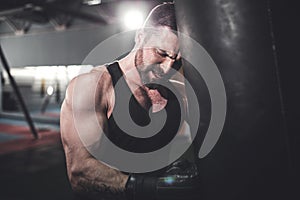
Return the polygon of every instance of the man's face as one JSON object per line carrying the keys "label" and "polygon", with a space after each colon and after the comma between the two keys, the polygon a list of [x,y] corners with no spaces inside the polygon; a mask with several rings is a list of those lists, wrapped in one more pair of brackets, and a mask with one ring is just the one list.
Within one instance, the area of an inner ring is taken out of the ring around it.
{"label": "man's face", "polygon": [[140,75],[143,83],[160,82],[164,81],[170,78],[171,73],[171,69],[178,70],[180,66],[179,43],[177,35],[173,33],[169,28],[162,27],[155,30],[151,30],[143,33],[142,40],[141,48],[137,50],[135,58],[135,64]]}

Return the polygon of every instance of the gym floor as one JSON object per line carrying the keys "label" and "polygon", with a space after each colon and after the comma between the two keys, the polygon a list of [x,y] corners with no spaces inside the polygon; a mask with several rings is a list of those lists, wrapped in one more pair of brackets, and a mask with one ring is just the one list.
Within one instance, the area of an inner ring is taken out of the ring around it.
{"label": "gym floor", "polygon": [[39,133],[40,138],[38,140],[34,140],[25,121],[0,118],[0,178],[1,176],[0,186],[1,190],[0,195],[0,200],[28,200],[41,199],[45,200],[62,199],[74,199],[74,196],[67,178],[65,159],[59,133],[59,126],[34,123]]}

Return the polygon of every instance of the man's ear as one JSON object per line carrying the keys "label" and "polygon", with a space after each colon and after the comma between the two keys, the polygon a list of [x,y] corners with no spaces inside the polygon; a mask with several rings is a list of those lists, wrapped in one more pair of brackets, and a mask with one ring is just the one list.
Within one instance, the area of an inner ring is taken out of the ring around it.
{"label": "man's ear", "polygon": [[139,29],[136,31],[135,38],[135,43],[138,47],[139,46],[143,43],[144,39],[144,36],[145,34],[143,29]]}

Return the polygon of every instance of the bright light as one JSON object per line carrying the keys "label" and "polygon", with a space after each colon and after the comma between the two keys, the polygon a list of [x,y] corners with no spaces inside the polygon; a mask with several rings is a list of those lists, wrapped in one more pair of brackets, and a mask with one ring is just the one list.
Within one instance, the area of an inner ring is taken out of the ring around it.
{"label": "bright light", "polygon": [[54,90],[55,89],[51,86],[48,86],[47,90],[47,94],[50,96],[53,94]]}
{"label": "bright light", "polygon": [[169,177],[165,177],[164,180],[164,182],[168,184],[172,184],[175,180],[175,178],[170,176]]}
{"label": "bright light", "polygon": [[126,27],[131,30],[140,28],[142,26],[144,19],[144,17],[142,13],[136,10],[130,10],[132,11],[128,11],[125,15],[124,18],[124,22]]}
{"label": "bright light", "polygon": [[101,4],[101,0],[83,0],[83,4],[92,5],[97,5]]}

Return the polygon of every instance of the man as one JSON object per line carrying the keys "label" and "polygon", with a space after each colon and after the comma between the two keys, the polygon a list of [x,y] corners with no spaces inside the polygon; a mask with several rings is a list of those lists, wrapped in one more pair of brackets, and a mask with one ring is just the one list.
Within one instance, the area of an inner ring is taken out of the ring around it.
{"label": "man", "polygon": [[[176,117],[178,113],[176,98],[167,88],[162,86],[169,78],[174,70],[178,70],[180,63],[179,42],[176,33],[176,23],[174,7],[174,3],[164,3],[154,8],[149,15],[142,29],[136,33],[134,49],[124,58],[109,65],[96,67],[89,73],[78,76],[71,81],[67,90],[61,113],[61,128],[62,140],[66,156],[68,175],[73,189],[80,194],[98,199],[125,199],[177,199],[189,198],[198,188],[198,173],[195,166],[186,161],[177,161],[167,168],[163,173],[151,174],[132,174],[124,173],[94,158],[87,149],[91,148],[95,149],[102,145],[100,130],[111,140],[123,149],[135,152],[148,152],[159,148],[174,136],[167,133],[177,131],[180,123]],[[162,142],[154,138],[147,140],[141,140],[130,137],[122,132],[114,120],[113,112],[117,102],[126,88],[133,94],[129,108],[132,115],[138,125],[143,126],[149,124],[148,111],[158,113],[165,108],[169,108],[171,119],[166,121],[166,125],[159,134],[168,136],[162,138]],[[115,88],[121,76],[125,81],[125,89],[120,91]],[[84,133],[84,145],[81,139]],[[156,28],[150,30],[146,28]]]}

